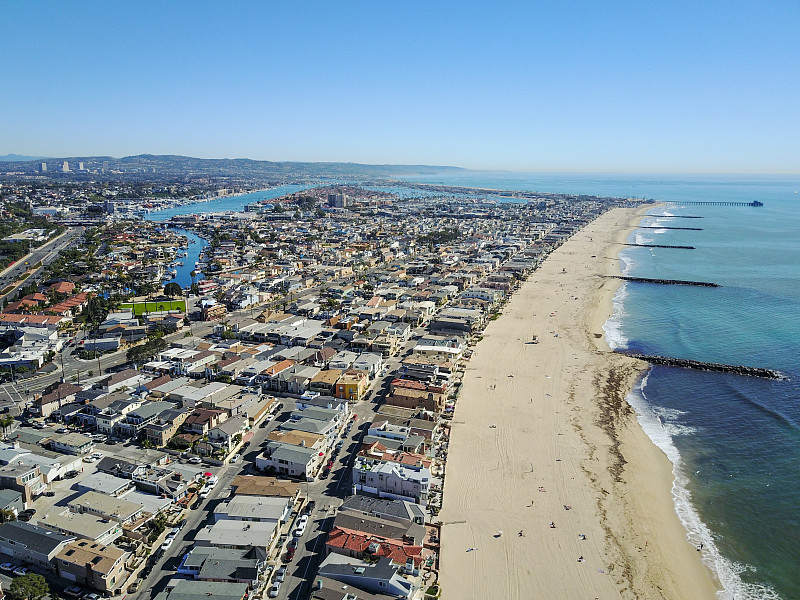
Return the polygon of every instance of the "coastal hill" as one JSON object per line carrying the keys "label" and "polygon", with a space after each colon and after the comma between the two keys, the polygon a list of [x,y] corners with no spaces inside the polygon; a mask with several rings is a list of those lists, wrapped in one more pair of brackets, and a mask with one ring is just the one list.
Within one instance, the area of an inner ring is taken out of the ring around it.
{"label": "coastal hill", "polygon": [[[208,159],[174,155],[155,155],[146,154],[119,158],[105,156],[67,157],[23,161],[15,160],[0,161],[0,173],[11,173],[29,175],[45,175],[56,178],[67,176],[74,178],[83,175],[96,179],[105,175],[139,180],[165,178],[230,177],[236,179],[267,180],[307,179],[346,177],[351,178],[384,178],[402,175],[465,171],[459,167],[418,165],[374,165],[338,162],[278,162],[236,158]],[[42,161],[48,166],[46,172],[42,172]],[[68,165],[69,171],[65,173],[63,169],[65,161]]]}

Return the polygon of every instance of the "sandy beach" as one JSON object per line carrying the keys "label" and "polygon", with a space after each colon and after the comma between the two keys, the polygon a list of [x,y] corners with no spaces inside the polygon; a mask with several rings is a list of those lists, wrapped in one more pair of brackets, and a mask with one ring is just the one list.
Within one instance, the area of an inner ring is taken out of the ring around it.
{"label": "sandy beach", "polygon": [[[642,431],[625,397],[646,364],[610,352],[601,335],[620,281],[602,276],[619,273],[618,254],[626,237],[647,210],[641,209],[614,209],[590,224],[553,253],[514,295],[500,318],[489,324],[469,363],[453,421],[442,512],[442,548],[439,579],[444,600],[485,599],[713,599],[717,590],[711,572],[705,567],[675,513],[671,494],[673,465]],[[529,343],[535,333],[540,343]]]}

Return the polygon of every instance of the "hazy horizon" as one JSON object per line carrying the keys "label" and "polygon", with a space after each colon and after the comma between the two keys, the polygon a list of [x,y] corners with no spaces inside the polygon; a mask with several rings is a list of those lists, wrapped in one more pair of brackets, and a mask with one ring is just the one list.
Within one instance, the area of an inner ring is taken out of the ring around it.
{"label": "hazy horizon", "polygon": [[800,124],[794,113],[800,85],[800,45],[795,30],[800,7],[790,2],[762,3],[599,4],[577,0],[557,7],[515,2],[485,4],[443,3],[391,7],[356,1],[346,9],[320,2],[300,5],[195,2],[110,4],[93,1],[68,5],[55,2],[1,4],[0,15],[8,26],[2,46],[7,90],[0,119],[6,151],[26,155],[73,156],[167,154],[201,157],[242,156],[257,160],[378,164],[452,165],[470,169],[522,172],[697,173],[793,173],[800,170]]}

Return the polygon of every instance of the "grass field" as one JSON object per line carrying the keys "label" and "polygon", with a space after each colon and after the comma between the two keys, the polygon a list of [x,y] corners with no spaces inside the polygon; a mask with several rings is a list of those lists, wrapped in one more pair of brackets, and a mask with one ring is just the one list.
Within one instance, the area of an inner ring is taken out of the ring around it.
{"label": "grass field", "polygon": [[133,309],[135,317],[147,312],[152,312],[172,310],[179,310],[185,313],[185,300],[163,300],[159,301],[138,302],[134,305],[133,303],[124,303],[120,304],[120,309]]}

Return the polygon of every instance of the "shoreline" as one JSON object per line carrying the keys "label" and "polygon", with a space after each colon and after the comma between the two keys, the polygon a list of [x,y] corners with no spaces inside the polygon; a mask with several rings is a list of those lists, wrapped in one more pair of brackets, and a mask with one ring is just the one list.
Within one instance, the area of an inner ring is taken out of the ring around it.
{"label": "shoreline", "polygon": [[[718,588],[709,569],[702,563],[676,513],[672,495],[673,464],[644,432],[626,398],[648,367],[645,363],[610,351],[602,327],[612,313],[614,296],[622,281],[601,276],[620,273],[618,251],[651,206],[609,210],[555,250],[519,289],[497,320],[489,324],[467,367],[453,420],[443,506],[438,518],[443,522],[440,580],[444,599],[487,598],[715,598]],[[540,343],[527,343],[535,333]]]}

